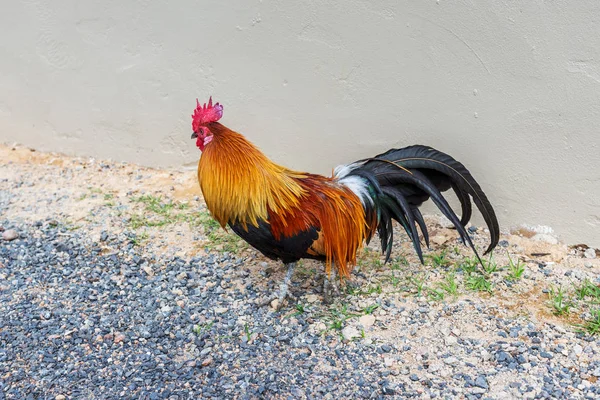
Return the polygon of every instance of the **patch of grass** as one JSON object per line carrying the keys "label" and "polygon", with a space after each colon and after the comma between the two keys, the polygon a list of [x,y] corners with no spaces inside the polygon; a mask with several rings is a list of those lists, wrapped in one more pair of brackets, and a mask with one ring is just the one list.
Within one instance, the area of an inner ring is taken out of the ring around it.
{"label": "patch of grass", "polygon": [[449,273],[446,277],[442,282],[438,283],[439,288],[443,290],[446,293],[454,297],[458,296],[458,284],[456,280],[456,277],[454,273]]}
{"label": "patch of grass", "polygon": [[590,319],[586,320],[583,324],[579,325],[578,331],[582,333],[586,333],[591,336],[600,334],[600,308],[591,312],[592,316]]}
{"label": "patch of grass", "polygon": [[492,293],[492,283],[484,276],[480,274],[471,274],[465,282],[465,286],[472,291],[485,292]]}
{"label": "patch of grass", "polygon": [[566,298],[566,294],[564,290],[560,286],[557,290],[552,286],[548,294],[553,311],[553,315],[560,316],[568,315],[573,304],[573,303]]}
{"label": "patch of grass", "polygon": [[214,321],[210,321],[210,322],[202,324],[197,324],[193,326],[192,330],[195,334],[199,336],[209,331],[213,327],[214,323]]}
{"label": "patch of grass", "polygon": [[485,272],[485,273],[489,275],[499,271],[500,269],[497,264],[493,259],[491,255],[490,254],[490,258],[487,260],[482,260],[483,264],[483,268]]}
{"label": "patch of grass", "polygon": [[477,272],[478,268],[479,262],[476,257],[472,257],[470,258],[466,258],[458,265],[458,269],[462,270],[467,278],[476,272]]}
{"label": "patch of grass", "polygon": [[427,290],[427,296],[430,300],[435,301],[440,301],[444,300],[445,296],[445,292],[439,289],[429,288]]}
{"label": "patch of grass", "polygon": [[509,254],[508,255],[507,253],[509,262],[508,267],[509,272],[507,278],[509,280],[514,282],[520,279],[525,271],[525,263],[524,263],[519,259],[518,258],[516,264],[512,259]]}
{"label": "patch of grass", "polygon": [[142,243],[143,242],[149,238],[149,236],[147,232],[143,232],[141,233],[136,235],[132,235],[130,238],[130,242],[135,246],[140,246]]}
{"label": "patch of grass", "polygon": [[250,342],[252,334],[249,327],[247,323],[245,323],[244,328],[244,332],[246,336],[247,342]]}
{"label": "patch of grass", "polygon": [[410,283],[415,287],[413,288],[417,291],[416,295],[420,297],[423,293],[425,288],[425,277],[421,276],[412,276],[408,278]]}
{"label": "patch of grass", "polygon": [[293,316],[297,316],[302,314],[305,312],[305,308],[304,308],[303,304],[299,303],[297,305],[296,303],[295,309],[296,311],[291,315]]}
{"label": "patch of grass", "polygon": [[442,250],[439,254],[434,254],[428,255],[425,257],[432,261],[431,262],[433,267],[448,267],[451,263],[451,259],[450,261],[447,257],[447,252],[446,250]]}
{"label": "patch of grass", "polygon": [[328,329],[331,329],[339,331],[343,329],[345,322],[349,319],[355,317],[360,316],[360,314],[350,312],[347,308],[347,304],[341,304],[343,305],[330,308],[328,317],[326,318],[329,320]]}
{"label": "patch of grass", "polygon": [[369,315],[373,313],[379,306],[378,304],[373,304],[366,307],[365,307],[363,311],[365,315]]}
{"label": "patch of grass", "polygon": [[575,287],[575,294],[579,300],[586,300],[592,302],[590,303],[599,304],[600,302],[600,286],[593,283],[588,279],[585,279],[580,285]]}
{"label": "patch of grass", "polygon": [[225,252],[238,252],[248,247],[247,243],[236,235],[222,229],[218,222],[214,220],[208,211],[202,211],[196,215],[193,223],[202,226],[208,239],[207,247],[210,249],[218,249]]}

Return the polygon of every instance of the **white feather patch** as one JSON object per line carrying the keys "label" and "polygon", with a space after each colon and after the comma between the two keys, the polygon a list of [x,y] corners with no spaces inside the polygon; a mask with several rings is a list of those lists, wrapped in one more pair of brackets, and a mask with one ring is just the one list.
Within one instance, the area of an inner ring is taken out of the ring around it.
{"label": "white feather patch", "polygon": [[334,168],[334,177],[340,179],[344,178],[345,177],[353,170],[359,166],[355,163],[352,164],[340,165]]}
{"label": "white feather patch", "polygon": [[363,206],[367,204],[373,205],[373,200],[369,194],[368,185],[365,179],[358,176],[347,176],[339,180],[339,183],[345,186],[351,190],[360,199]]}

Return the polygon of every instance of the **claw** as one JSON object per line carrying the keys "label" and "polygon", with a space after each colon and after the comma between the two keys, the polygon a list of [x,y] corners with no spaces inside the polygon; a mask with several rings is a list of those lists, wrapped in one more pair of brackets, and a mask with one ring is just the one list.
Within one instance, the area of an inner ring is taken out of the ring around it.
{"label": "claw", "polygon": [[279,293],[276,295],[271,296],[259,304],[260,307],[270,304],[275,300],[278,300],[274,310],[279,311],[283,307],[284,301],[287,298],[294,299],[294,297],[289,291],[289,286],[294,269],[296,263],[287,264],[288,269],[285,277],[282,283],[281,282]]}
{"label": "claw", "polygon": [[336,272],[335,268],[331,268],[330,277],[327,276],[326,272],[323,285],[323,297],[324,303],[328,304],[332,304],[334,300],[333,294],[340,295],[339,284],[336,277]]}

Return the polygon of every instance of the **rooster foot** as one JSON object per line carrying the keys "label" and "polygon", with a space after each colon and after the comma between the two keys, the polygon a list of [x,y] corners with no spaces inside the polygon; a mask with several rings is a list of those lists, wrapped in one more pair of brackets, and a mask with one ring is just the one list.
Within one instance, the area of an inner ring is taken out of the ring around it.
{"label": "rooster foot", "polygon": [[284,301],[287,297],[292,300],[296,298],[289,292],[289,287],[293,273],[296,263],[290,263],[286,264],[288,268],[284,279],[280,286],[279,294],[268,297],[264,302],[258,303],[260,307],[270,304],[275,300],[277,300],[276,304],[274,307],[277,312],[283,307]]}
{"label": "rooster foot", "polygon": [[339,283],[336,276],[336,272],[334,268],[332,268],[329,277],[326,272],[323,285],[323,300],[325,304],[332,304],[334,300],[334,295],[339,296],[340,292]]}

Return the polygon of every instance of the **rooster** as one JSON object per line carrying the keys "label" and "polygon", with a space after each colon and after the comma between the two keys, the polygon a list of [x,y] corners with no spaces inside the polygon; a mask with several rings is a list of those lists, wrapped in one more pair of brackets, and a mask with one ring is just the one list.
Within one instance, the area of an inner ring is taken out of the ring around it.
{"label": "rooster", "polygon": [[[393,239],[392,219],[397,221],[407,233],[421,262],[423,258],[419,229],[426,245],[430,247],[428,231],[419,206],[429,198],[454,225],[462,241],[470,246],[479,260],[479,255],[465,228],[472,215],[471,198],[481,213],[489,229],[491,240],[483,255],[492,251],[499,241],[499,225],[493,208],[477,182],[463,165],[450,156],[427,146],[415,145],[399,149],[392,149],[382,154],[337,167],[330,177],[292,170],[272,162],[262,152],[243,136],[218,122],[223,117],[223,105],[213,104],[212,97],[203,106],[196,100],[197,106],[192,116],[192,138],[202,153],[198,166],[198,178],[207,208],[215,220],[225,229],[229,228],[249,244],[270,259],[282,261],[288,268],[278,293],[263,304],[278,298],[277,308],[281,307],[285,298],[289,296],[289,287],[296,262],[302,259],[314,259],[325,263],[324,298],[329,302],[337,274],[341,282],[349,277],[356,260],[357,253],[377,232],[386,263],[390,257]],[[461,218],[457,216],[441,193],[451,188],[457,196],[461,206]]]}

